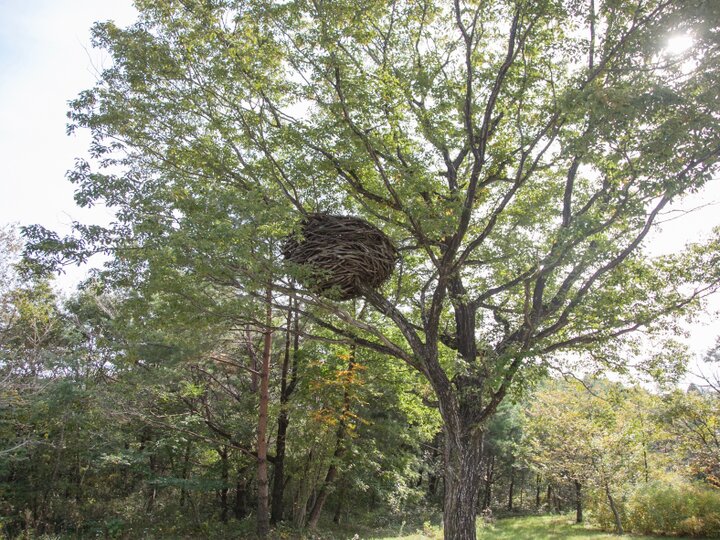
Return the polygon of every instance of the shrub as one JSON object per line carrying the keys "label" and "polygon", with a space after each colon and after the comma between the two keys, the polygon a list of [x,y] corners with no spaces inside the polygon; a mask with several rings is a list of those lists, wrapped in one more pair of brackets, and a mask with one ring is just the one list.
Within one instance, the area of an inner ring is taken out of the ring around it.
{"label": "shrub", "polygon": [[[720,537],[720,490],[709,488],[705,485],[685,481],[674,476],[665,480],[638,484],[629,490],[624,497],[618,497],[617,504],[625,531],[644,534]],[[614,521],[606,500],[598,497],[592,501],[593,517],[605,530],[614,530]]]}
{"label": "shrub", "polygon": [[686,493],[688,486],[656,481],[649,483],[639,484],[630,494],[625,504],[626,528],[630,530],[650,534],[654,532],[671,534],[675,533],[681,522],[692,516],[689,506]]}

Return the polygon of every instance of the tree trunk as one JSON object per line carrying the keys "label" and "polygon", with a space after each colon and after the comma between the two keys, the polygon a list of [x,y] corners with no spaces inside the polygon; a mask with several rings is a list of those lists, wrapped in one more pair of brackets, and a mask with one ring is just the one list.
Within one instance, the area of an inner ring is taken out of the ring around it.
{"label": "tree trunk", "polygon": [[286,448],[286,437],[289,424],[289,419],[287,411],[281,403],[281,410],[278,416],[278,428],[275,452],[274,471],[272,491],[272,502],[270,522],[274,524],[277,523],[283,519],[283,508],[285,480],[284,463]]}
{"label": "tree trunk", "polygon": [[476,429],[466,433],[454,433],[452,428],[446,421],[445,430],[445,483],[444,512],[443,519],[445,540],[476,540],[476,521],[478,497],[478,486],[481,477],[482,445],[483,434],[480,430]]}
{"label": "tree trunk", "polygon": [[606,480],[605,485],[605,490],[608,501],[615,520],[617,534],[623,535],[624,533],[619,513],[617,509],[613,498],[610,491],[609,485]]}
{"label": "tree trunk", "polygon": [[511,467],[510,474],[510,483],[509,487],[508,506],[508,511],[512,512],[513,508],[513,502],[514,480],[514,471]]}
{"label": "tree trunk", "polygon": [[[157,486],[153,484],[149,484],[148,487],[146,506],[146,513],[149,514],[153,512],[157,495]],[[149,454],[149,469],[150,473],[149,475],[151,480],[154,480],[155,473],[156,467],[156,458],[154,454]]]}
{"label": "tree trunk", "polygon": [[260,373],[260,390],[257,447],[257,480],[258,488],[257,511],[257,533],[260,538],[266,538],[269,532],[269,502],[267,458],[267,436],[269,389],[269,378],[272,334],[272,291],[269,286],[266,292],[266,318],[264,332],[264,340],[262,360],[262,367]]}
{"label": "tree trunk", "polygon": [[338,503],[333,518],[333,522],[338,525],[341,521],[342,514],[344,510],[347,489],[346,482],[342,482],[341,485],[338,496]]}
{"label": "tree trunk", "polygon": [[442,442],[442,430],[434,436],[432,445],[431,464],[428,474],[428,487],[427,492],[429,496],[433,497],[437,495],[438,487],[438,471],[440,467],[440,453],[439,449]]}
{"label": "tree trunk", "polygon": [[334,453],[332,462],[328,469],[325,480],[314,502],[308,521],[308,528],[311,530],[316,530],[321,513],[323,507],[329,494],[329,490],[336,478],[338,470],[336,462],[341,456],[341,452],[337,451],[341,448],[340,444],[341,444],[339,439]]}
{"label": "tree trunk", "polygon": [[79,450],[76,454],[75,467],[75,486],[76,490],[74,498],[76,503],[80,503],[83,498],[83,480],[84,474],[82,471],[82,463],[81,458]]}
{"label": "tree trunk", "polygon": [[536,487],[535,502],[536,510],[540,508],[541,500],[541,480],[540,475],[536,475]]}
{"label": "tree trunk", "polygon": [[248,479],[245,477],[248,467],[243,467],[238,471],[235,492],[235,498],[234,513],[237,520],[244,518],[247,514]]}
{"label": "tree trunk", "polygon": [[179,504],[181,508],[185,506],[187,495],[187,483],[190,467],[190,456],[192,445],[192,443],[189,439],[186,444],[185,450],[183,458],[182,475],[182,479],[183,481],[181,489],[180,498]]}
{"label": "tree trunk", "polygon": [[482,504],[482,511],[490,507],[492,498],[492,488],[494,481],[494,474],[495,458],[494,454],[489,457],[486,469],[485,478],[485,487],[483,499]]}
{"label": "tree trunk", "polygon": [[[445,434],[444,455],[445,472],[444,477],[443,522],[445,540],[475,540],[479,491],[482,475],[483,444],[484,438],[484,422],[498,404],[482,406],[481,394],[477,391],[484,385],[483,378],[476,375],[457,375],[450,381],[435,358],[431,356],[426,360],[428,375],[437,396]],[[475,339],[475,307],[465,301],[466,293],[458,275],[449,280],[455,314],[457,351],[470,366],[477,361],[477,349]]]}
{"label": "tree trunk", "polygon": [[349,360],[346,378],[344,385],[343,409],[338,426],[336,441],[336,445],[332,460],[327,472],[326,477],[314,502],[310,516],[308,520],[308,527],[311,531],[316,529],[322,509],[329,494],[330,489],[335,481],[338,474],[338,466],[340,461],[346,450],[346,438],[347,424],[350,411],[351,401],[351,386],[353,382],[355,363],[355,346],[353,345],[350,352]]}
{"label": "tree trunk", "polygon": [[[278,427],[275,452],[271,516],[270,521],[273,525],[283,519],[283,510],[285,481],[284,462],[286,450],[286,439],[289,422],[288,404],[297,382],[297,366],[299,347],[299,325],[297,309],[297,302],[295,299],[294,308],[290,308],[288,312],[286,328],[285,350],[281,374],[280,411],[278,415]],[[290,331],[293,317],[293,311],[295,312],[294,321],[294,331]],[[294,337],[291,355],[291,336],[294,332]],[[292,358],[292,371],[288,382],[288,376],[290,368]]]}
{"label": "tree trunk", "polygon": [[221,479],[222,485],[220,490],[221,520],[223,523],[227,523],[228,517],[228,506],[229,476],[228,453],[227,446],[223,445],[219,453],[221,460]]}
{"label": "tree trunk", "polygon": [[437,492],[438,476],[433,473],[428,473],[428,481],[427,494],[430,496],[435,496]]}
{"label": "tree trunk", "polygon": [[574,483],[575,487],[576,511],[576,523],[583,523],[582,497],[582,487],[579,481],[575,479]]}
{"label": "tree trunk", "polygon": [[293,514],[292,518],[293,524],[296,528],[300,529],[305,527],[307,514],[307,509],[312,489],[312,466],[314,459],[315,447],[311,446],[303,470],[295,476],[298,480],[293,503]]}

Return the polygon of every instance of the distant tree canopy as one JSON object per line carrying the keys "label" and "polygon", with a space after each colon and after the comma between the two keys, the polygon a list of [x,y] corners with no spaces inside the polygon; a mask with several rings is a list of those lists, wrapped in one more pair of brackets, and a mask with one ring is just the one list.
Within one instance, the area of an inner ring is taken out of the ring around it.
{"label": "distant tree canopy", "polygon": [[[651,259],[642,244],[674,200],[700,189],[717,171],[720,152],[720,7],[711,0],[519,0],[498,2],[410,0],[308,1],[138,0],[139,22],[123,30],[111,22],[95,25],[93,42],[113,58],[96,83],[71,103],[69,130],[90,129],[92,163],[80,159],[70,175],[79,205],[107,204],[117,215],[111,227],[77,226],[77,235],[63,239],[36,226],[26,229],[38,267],[49,267],[103,250],[113,256],[105,275],[143,300],[172,292],[186,307],[167,310],[172,317],[260,320],[257,298],[271,286],[276,306],[286,306],[293,292],[292,271],[281,266],[280,244],[306,213],[323,212],[362,216],[391,237],[402,255],[393,278],[381,291],[367,289],[363,299],[374,309],[362,318],[347,306],[299,290],[305,314],[338,338],[399,359],[423,374],[434,390],[445,427],[445,538],[473,538],[483,431],[514,382],[520,383],[566,350],[592,362],[622,369],[639,349],[631,337],[638,329],[656,336],[673,330],[675,317],[692,308],[719,284],[718,237],[676,255]],[[693,45],[679,54],[665,49],[671,35],[691,35]],[[660,375],[661,362],[643,366]]]}

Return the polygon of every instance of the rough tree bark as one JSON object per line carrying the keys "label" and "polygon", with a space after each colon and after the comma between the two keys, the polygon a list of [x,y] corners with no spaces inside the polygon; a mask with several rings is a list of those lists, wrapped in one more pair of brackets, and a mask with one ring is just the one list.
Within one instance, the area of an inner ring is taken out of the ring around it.
{"label": "rough tree bark", "polygon": [[478,491],[477,487],[480,481],[483,443],[483,432],[473,425],[468,425],[460,419],[459,430],[445,429],[445,487],[443,523],[445,539],[464,540],[474,540],[476,536],[476,522],[478,498]]}
{"label": "rough tree bark", "polygon": [[[439,310],[432,312],[425,322],[425,343],[396,308],[374,291],[364,290],[365,297],[380,311],[391,317],[402,331],[418,360],[405,357],[406,361],[424,373],[434,389],[440,413],[443,419],[444,445],[444,503],[443,508],[444,538],[448,540],[476,540],[476,522],[483,448],[483,438],[487,423],[504,397],[515,371],[519,365],[519,360],[513,360],[498,389],[488,392],[486,379],[480,370],[472,369],[463,374],[457,374],[450,378],[440,365],[438,354],[438,342],[441,338],[439,330]],[[454,311],[456,333],[451,336],[442,336],[444,344],[455,350],[468,366],[477,366],[484,360],[478,352],[475,336],[477,306],[467,300],[467,293],[458,275],[442,280],[434,294],[434,305],[441,306],[446,290],[450,295]]]}

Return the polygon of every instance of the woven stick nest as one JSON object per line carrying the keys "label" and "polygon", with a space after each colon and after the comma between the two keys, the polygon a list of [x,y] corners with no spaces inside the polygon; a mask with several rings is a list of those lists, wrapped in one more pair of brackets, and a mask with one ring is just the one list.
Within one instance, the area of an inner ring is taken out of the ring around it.
{"label": "woven stick nest", "polygon": [[361,296],[363,287],[377,288],[389,278],[393,271],[398,255],[397,250],[390,239],[381,231],[363,219],[352,217],[318,213],[309,215],[300,222],[299,231],[288,238],[283,247],[283,255],[286,260],[301,266],[308,272],[300,280],[309,289],[324,296],[337,300],[347,300]]}

